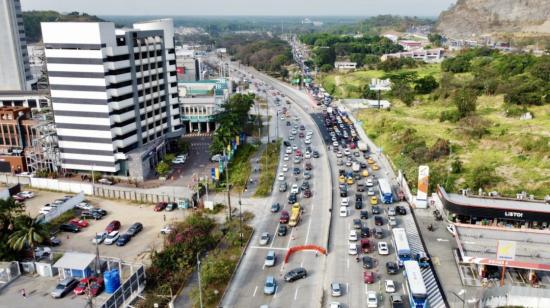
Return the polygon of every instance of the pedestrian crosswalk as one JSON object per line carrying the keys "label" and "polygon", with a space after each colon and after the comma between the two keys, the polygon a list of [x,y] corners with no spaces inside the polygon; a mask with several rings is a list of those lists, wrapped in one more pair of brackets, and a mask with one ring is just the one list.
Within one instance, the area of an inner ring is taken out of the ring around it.
{"label": "pedestrian crosswalk", "polygon": [[190,132],[192,133],[188,133],[184,135],[184,137],[188,137],[205,136],[211,136],[212,134],[212,132],[208,133],[206,132]]}
{"label": "pedestrian crosswalk", "polygon": [[[422,268],[421,271],[428,294],[429,306],[435,308],[444,308],[446,307],[445,303],[443,299],[442,291],[439,287],[436,280],[432,267]],[[412,215],[406,215],[402,216],[404,221],[404,226],[407,232],[407,237],[411,251],[414,255],[418,253],[426,253],[419,234],[416,224]],[[410,213],[410,207],[409,210]]]}

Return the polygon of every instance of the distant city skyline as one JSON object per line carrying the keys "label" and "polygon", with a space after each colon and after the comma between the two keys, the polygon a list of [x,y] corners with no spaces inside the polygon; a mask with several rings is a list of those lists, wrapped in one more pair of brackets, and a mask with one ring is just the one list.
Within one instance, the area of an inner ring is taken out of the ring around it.
{"label": "distant city skyline", "polygon": [[92,1],[74,0],[21,0],[23,10],[53,10],[61,12],[68,12],[77,11],[95,15],[157,15],[178,16],[193,15],[197,16],[204,15],[222,15],[226,16],[239,15],[288,16],[329,16],[333,15],[348,16],[369,16],[383,14],[388,14],[412,16],[438,16],[440,12],[450,7],[457,0],[388,0],[384,1],[364,0],[319,0],[303,2],[292,0],[235,0],[231,1],[211,0],[194,1],[160,0],[153,1],[147,0],[96,0]]}

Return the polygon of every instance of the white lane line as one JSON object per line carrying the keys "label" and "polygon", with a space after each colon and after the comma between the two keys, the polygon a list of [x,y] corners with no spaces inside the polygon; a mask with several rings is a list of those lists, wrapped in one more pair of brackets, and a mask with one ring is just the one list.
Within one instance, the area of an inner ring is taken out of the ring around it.
{"label": "white lane line", "polygon": [[368,294],[368,284],[364,284],[365,286],[365,294]]}
{"label": "white lane line", "polygon": [[294,228],[291,228],[291,233],[290,231],[289,237],[287,243],[287,248],[285,249],[289,249],[290,248],[291,240],[292,242]]}
{"label": "white lane line", "polygon": [[296,288],[294,298],[295,301],[297,298],[299,288],[300,287]]}
{"label": "white lane line", "polygon": [[278,288],[278,284],[275,288],[275,292],[273,297],[276,298],[278,293],[277,294]]}
{"label": "white lane line", "polygon": [[256,286],[253,293],[253,297],[255,297],[258,289],[258,286]]}
{"label": "white lane line", "polygon": [[275,250],[287,250],[287,248],[279,247],[275,247],[259,246],[249,246],[250,248],[257,249]]}
{"label": "white lane line", "polygon": [[349,258],[346,258],[347,264],[347,268],[349,271],[350,265],[350,263]]}

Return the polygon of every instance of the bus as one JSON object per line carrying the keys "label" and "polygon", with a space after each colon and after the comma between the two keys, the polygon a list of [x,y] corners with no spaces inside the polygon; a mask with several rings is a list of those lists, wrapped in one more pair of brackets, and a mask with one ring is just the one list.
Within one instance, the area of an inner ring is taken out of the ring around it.
{"label": "bus", "polygon": [[393,195],[391,187],[387,179],[383,178],[379,178],[378,180],[380,195],[382,202],[386,204],[390,204],[393,203]]}
{"label": "bus", "polygon": [[396,228],[392,230],[393,234],[393,236],[394,244],[397,256],[400,261],[407,261],[412,259],[411,248],[410,250],[409,244],[407,238],[406,230],[403,228]]}
{"label": "bus", "polygon": [[410,305],[411,308],[427,308],[429,307],[427,290],[420,270],[420,267],[417,261],[405,261],[404,264],[405,272],[404,270],[405,281],[405,285],[409,299]]}

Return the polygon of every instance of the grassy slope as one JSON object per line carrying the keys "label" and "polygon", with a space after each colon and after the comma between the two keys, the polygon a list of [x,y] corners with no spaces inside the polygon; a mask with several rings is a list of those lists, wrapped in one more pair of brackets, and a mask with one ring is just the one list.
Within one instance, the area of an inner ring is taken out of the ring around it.
{"label": "grassy slope", "polygon": [[[494,168],[501,179],[493,188],[502,193],[512,195],[518,191],[525,190],[540,197],[550,193],[550,159],[548,151],[541,151],[542,144],[527,151],[523,145],[525,141],[537,136],[550,137],[550,105],[528,108],[535,115],[535,119],[528,121],[505,117],[502,96],[481,96],[478,100],[477,114],[491,121],[490,133],[479,140],[472,139],[462,134],[457,124],[446,122],[438,122],[441,111],[453,108],[449,101],[432,101],[426,97],[421,97],[421,103],[409,108],[398,101],[392,100],[393,106],[391,111],[364,110],[359,112],[358,118],[362,119],[365,130],[390,156],[396,165],[404,170],[412,183],[415,183],[417,164],[399,154],[399,145],[393,142],[389,126],[400,128],[411,127],[417,130],[419,136],[424,137],[429,147],[438,138],[449,139],[453,146],[454,152],[464,163],[465,170],[458,176],[457,183],[459,188],[465,174],[474,166],[481,164],[488,164]],[[383,73],[378,71],[361,71],[344,75],[340,74],[327,76],[324,80],[344,79],[348,83],[355,85],[368,81],[372,77],[379,77]],[[440,74],[437,64],[417,69],[420,75],[432,73],[437,79]],[[451,161],[445,159],[430,163],[432,167],[448,170]],[[337,95],[347,94],[344,85],[340,85]]]}

